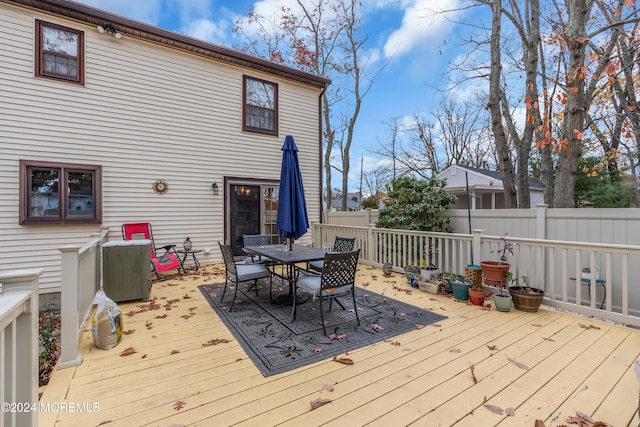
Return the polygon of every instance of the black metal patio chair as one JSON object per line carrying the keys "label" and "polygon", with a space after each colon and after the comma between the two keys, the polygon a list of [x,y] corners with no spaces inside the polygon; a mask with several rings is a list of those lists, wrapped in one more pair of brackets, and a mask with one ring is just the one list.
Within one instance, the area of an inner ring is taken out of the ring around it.
{"label": "black metal patio chair", "polygon": [[271,298],[272,279],[272,275],[268,268],[263,264],[258,263],[252,264],[236,263],[233,257],[233,253],[229,245],[218,242],[222,253],[226,271],[225,274],[225,286],[220,300],[223,301],[227,288],[229,282],[235,283],[235,287],[233,299],[229,311],[231,311],[235,302],[239,283],[250,281],[254,282],[248,289],[254,288],[257,296],[258,290],[257,283],[259,279],[269,277],[270,281],[270,296]]}
{"label": "black metal patio chair", "polygon": [[[333,247],[332,252],[343,253],[353,251],[355,244],[355,238],[348,238],[336,236]],[[320,260],[318,261],[314,261],[309,263],[308,270],[314,270],[317,272],[322,272],[324,260]]]}
{"label": "black metal patio chair", "polygon": [[[334,299],[344,310],[345,308],[337,298],[351,294],[353,301],[353,307],[359,326],[360,322],[355,297],[355,277],[360,250],[343,253],[328,253],[325,255],[323,268],[320,275],[314,274],[309,274],[307,270],[299,269],[299,274],[297,279],[294,284],[294,296],[298,288],[312,295],[314,300],[319,297],[321,321],[325,337],[326,335],[326,327],[324,319],[324,312],[322,306],[323,301],[329,300],[329,307],[328,311],[330,311]],[[295,319],[296,315],[296,298],[293,298],[292,319],[292,323]]]}

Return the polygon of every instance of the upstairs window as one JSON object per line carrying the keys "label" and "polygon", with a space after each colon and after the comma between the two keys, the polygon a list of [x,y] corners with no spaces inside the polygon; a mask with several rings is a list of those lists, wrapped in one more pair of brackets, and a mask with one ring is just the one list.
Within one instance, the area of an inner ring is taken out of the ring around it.
{"label": "upstairs window", "polygon": [[71,82],[80,84],[84,84],[84,33],[81,31],[37,20],[36,22],[35,71],[36,76]]}
{"label": "upstairs window", "polygon": [[243,96],[243,130],[268,134],[273,135],[277,135],[278,131],[278,112],[277,108],[278,98],[278,88],[277,84],[245,76],[244,75]]}
{"label": "upstairs window", "polygon": [[19,217],[21,225],[34,224],[88,224],[101,223],[101,166],[85,165],[20,160],[20,202]]}

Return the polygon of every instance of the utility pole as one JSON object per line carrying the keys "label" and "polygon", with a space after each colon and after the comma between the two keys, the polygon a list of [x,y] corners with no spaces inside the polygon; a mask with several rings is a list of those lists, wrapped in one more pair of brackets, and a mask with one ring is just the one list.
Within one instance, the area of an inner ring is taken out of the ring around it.
{"label": "utility pole", "polygon": [[361,157],[361,162],[360,181],[359,195],[358,199],[359,201],[358,206],[358,210],[362,210],[362,195],[363,175],[363,157]]}

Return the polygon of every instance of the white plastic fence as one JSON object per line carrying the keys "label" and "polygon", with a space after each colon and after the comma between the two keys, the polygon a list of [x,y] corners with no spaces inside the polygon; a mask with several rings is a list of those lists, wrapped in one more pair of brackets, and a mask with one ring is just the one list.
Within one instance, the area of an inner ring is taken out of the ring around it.
{"label": "white plastic fence", "polygon": [[[511,235],[506,238],[511,250],[507,251],[507,262],[511,265],[510,270],[515,277],[527,276],[527,286],[543,289],[546,293],[543,304],[640,327],[640,282],[633,279],[633,266],[640,266],[640,246],[519,238]],[[392,263],[394,270],[400,272],[405,265],[419,265],[423,261],[429,261],[429,251],[432,256],[431,261],[442,271],[462,275],[467,264],[477,264],[486,260],[498,260],[505,242],[501,237],[484,235],[482,230],[474,230],[472,234],[455,234],[374,228],[373,224],[367,227],[313,224],[313,246],[329,248],[336,236],[356,238],[356,247],[361,249],[361,263],[379,268],[386,262]],[[585,268],[597,273],[584,280],[582,274]]]}

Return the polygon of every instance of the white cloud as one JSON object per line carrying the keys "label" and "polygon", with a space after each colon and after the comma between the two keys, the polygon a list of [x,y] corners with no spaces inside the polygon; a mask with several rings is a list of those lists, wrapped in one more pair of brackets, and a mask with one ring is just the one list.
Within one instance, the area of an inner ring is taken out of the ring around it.
{"label": "white cloud", "polygon": [[230,31],[229,27],[230,25],[228,21],[218,21],[217,23],[206,19],[197,19],[189,22],[181,28],[181,32],[190,36],[203,40],[220,44],[223,44],[228,38]]}
{"label": "white cloud", "polygon": [[146,0],[142,1],[122,0],[77,0],[78,2],[100,9],[136,20],[150,24],[157,25],[160,20],[162,13],[162,0]]}
{"label": "white cloud", "polygon": [[455,0],[415,0],[412,5],[407,5],[402,22],[401,27],[393,32],[389,37],[384,47],[384,53],[387,58],[394,56],[400,56],[409,52],[418,46],[431,46],[434,44],[428,42],[429,39],[442,38],[453,24],[446,16],[443,11],[454,9],[459,1]]}

